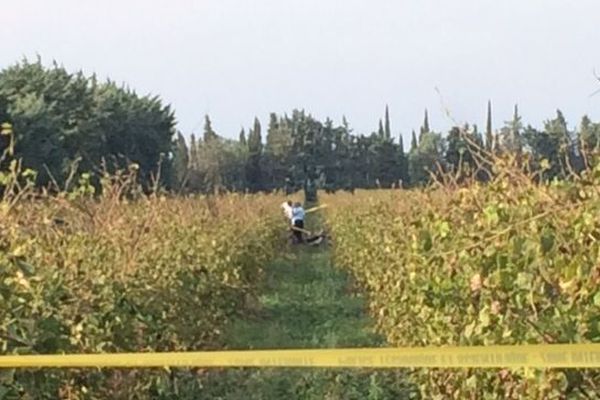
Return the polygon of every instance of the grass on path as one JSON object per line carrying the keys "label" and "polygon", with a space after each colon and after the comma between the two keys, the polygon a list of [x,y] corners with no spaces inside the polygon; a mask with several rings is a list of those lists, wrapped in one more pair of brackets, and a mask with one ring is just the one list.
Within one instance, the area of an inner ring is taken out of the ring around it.
{"label": "grass on path", "polygon": [[[381,346],[385,341],[371,332],[371,322],[366,316],[364,299],[352,292],[349,276],[331,266],[326,248],[299,247],[267,267],[267,279],[257,312],[240,318],[233,323],[226,333],[226,342],[229,349],[283,349]],[[245,368],[216,371],[205,383],[199,398],[232,400],[303,399],[366,399],[370,400],[416,398],[414,388],[410,388],[403,372],[390,370],[356,369]]]}

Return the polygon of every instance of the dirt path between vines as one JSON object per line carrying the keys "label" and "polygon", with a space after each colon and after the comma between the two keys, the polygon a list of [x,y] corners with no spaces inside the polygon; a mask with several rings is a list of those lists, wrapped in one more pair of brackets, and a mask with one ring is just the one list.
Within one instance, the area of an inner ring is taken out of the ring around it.
{"label": "dirt path between vines", "polygon": [[[286,255],[266,268],[267,279],[260,298],[259,312],[236,320],[224,336],[229,349],[266,349],[360,347],[384,345],[383,339],[372,333],[372,324],[366,313],[364,299],[350,290],[351,282],[348,276],[331,265],[328,249],[301,247]],[[414,392],[410,390],[401,371],[362,369],[306,369],[278,368],[257,369],[248,368],[227,370],[214,375],[205,386],[205,398],[228,399],[345,399],[391,399],[414,398]]]}

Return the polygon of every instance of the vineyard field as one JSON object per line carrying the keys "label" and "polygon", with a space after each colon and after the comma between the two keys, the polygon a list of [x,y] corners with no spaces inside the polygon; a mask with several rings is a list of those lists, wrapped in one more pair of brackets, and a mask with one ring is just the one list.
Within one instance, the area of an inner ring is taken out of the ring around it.
{"label": "vineyard field", "polygon": [[[326,226],[329,240],[318,248],[286,246],[288,232],[279,207],[284,196],[235,194],[184,197],[140,194],[131,180],[106,184],[100,196],[83,190],[51,196],[33,193],[18,199],[8,196],[1,202],[0,341],[4,354],[100,353],[229,349],[476,345],[544,343],[600,343],[600,200],[600,169],[583,175],[578,181],[537,184],[521,176],[517,185],[514,175],[500,175],[491,182],[408,190],[372,190],[318,195],[325,209],[307,216],[310,231]],[[245,386],[252,387],[254,398],[294,397],[303,398],[452,398],[502,399],[597,398],[599,374],[593,370],[519,370],[446,369],[294,371],[290,369],[36,370],[2,370],[0,385],[4,398],[102,399],[108,397],[174,399],[204,395],[226,399],[244,398]]]}
{"label": "vineyard field", "polygon": [[[255,302],[257,282],[261,280],[264,265],[272,259],[281,240],[282,221],[276,212],[281,199],[274,195],[238,195],[186,198],[145,197],[131,200],[107,189],[101,199],[82,197],[70,198],[66,195],[21,201],[9,205],[5,200],[0,225],[0,343],[3,354],[29,354],[170,351],[200,350],[223,348],[222,328],[234,317],[242,313]],[[165,372],[150,370],[111,370],[93,371],[18,370],[0,372],[0,398],[125,398],[136,393],[146,393],[154,399],[164,387],[173,385],[173,377]]]}
{"label": "vineyard field", "polygon": [[[575,183],[561,182],[538,186],[526,178],[515,184],[514,176],[501,174],[492,182],[450,189],[358,191],[354,194],[321,195],[321,200],[329,205],[325,214],[334,240],[334,260],[338,268],[349,269],[369,298],[371,316],[377,319],[377,330],[386,337],[390,345],[421,346],[551,343],[600,343],[600,186],[596,169]],[[425,398],[486,399],[513,398],[596,398],[600,392],[598,371],[584,370],[432,370],[416,370],[412,376]]]}
{"label": "vineyard field", "polygon": [[600,1],[474,2],[461,1],[163,2],[7,1],[2,7],[0,66],[0,400],[600,400],[600,79],[598,54]]}

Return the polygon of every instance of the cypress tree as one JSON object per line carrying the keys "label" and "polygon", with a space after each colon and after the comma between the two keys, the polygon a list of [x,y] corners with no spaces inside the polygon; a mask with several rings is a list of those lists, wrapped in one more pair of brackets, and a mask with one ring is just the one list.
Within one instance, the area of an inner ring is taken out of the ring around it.
{"label": "cypress tree", "polygon": [[420,133],[419,140],[421,140],[424,134],[430,132],[430,130],[428,118],[428,111],[429,110],[425,109],[424,120],[423,124],[420,130]]}
{"label": "cypress tree", "polygon": [[286,145],[288,141],[284,133],[284,121],[280,121],[275,113],[271,113],[269,123],[267,130],[266,139],[266,144],[265,151],[271,156],[276,155],[281,158],[284,154],[286,150]]}
{"label": "cypress tree", "polygon": [[342,118],[342,126],[347,134],[350,134],[351,132],[351,130],[349,126],[349,123],[345,115]]}
{"label": "cypress tree", "polygon": [[399,136],[399,142],[398,146],[400,154],[404,154],[403,138],[401,134]]}
{"label": "cypress tree", "polygon": [[409,179],[408,174],[408,159],[406,154],[404,150],[403,139],[402,135],[400,133],[399,138],[398,150],[399,158],[399,177],[402,182],[399,184],[400,189],[404,183],[408,183]]}
{"label": "cypress tree", "polygon": [[278,117],[275,113],[271,113],[267,130],[264,151],[265,161],[263,170],[264,174],[263,178],[266,188],[272,189],[285,186],[286,169],[285,160],[288,150],[286,146],[287,142],[286,138],[283,133],[283,129],[280,128],[280,121]]}
{"label": "cypress tree", "polygon": [[217,134],[213,130],[211,121],[208,115],[205,115],[205,122],[204,126],[203,139],[205,143],[208,143],[217,138]]}
{"label": "cypress tree", "polygon": [[186,189],[196,192],[202,190],[204,185],[203,178],[200,169],[201,169],[200,156],[200,145],[194,134],[191,134],[190,144],[189,148],[188,175],[186,182]]}
{"label": "cypress tree", "polygon": [[416,133],[413,129],[412,133],[411,148],[411,152],[414,151],[416,151],[418,147],[418,143]]}
{"label": "cypress tree", "polygon": [[383,124],[381,119],[379,119],[378,135],[380,138],[384,138],[385,133],[384,131]]}
{"label": "cypress tree", "polygon": [[198,159],[198,148],[197,141],[195,136],[192,132],[191,137],[189,151],[189,167],[192,169],[197,169],[199,164]]}
{"label": "cypress tree", "polygon": [[245,130],[246,129],[242,128],[239,134],[239,141],[240,145],[245,146],[247,146],[247,142],[246,137]]}
{"label": "cypress tree", "polygon": [[257,191],[262,189],[262,176],[261,167],[262,145],[261,126],[258,118],[255,118],[254,123],[254,127],[250,132],[248,136],[248,160],[246,166],[246,179],[250,189],[253,191]]}
{"label": "cypress tree", "polygon": [[385,113],[385,122],[384,131],[385,137],[386,139],[390,139],[391,137],[390,120],[389,115],[389,109],[387,105],[386,104]]}
{"label": "cypress tree", "polygon": [[256,116],[254,122],[254,127],[249,138],[249,146],[251,151],[255,151],[256,153],[260,153],[262,149],[262,145],[261,126],[260,122]]}
{"label": "cypress tree", "polygon": [[494,135],[492,129],[492,112],[491,101],[488,101],[487,109],[486,130],[486,150],[491,151],[495,150],[495,142]]}
{"label": "cypress tree", "polygon": [[597,139],[594,134],[593,125],[591,119],[586,115],[584,115],[581,121],[579,131],[578,133],[579,143],[582,148],[584,152],[595,149],[597,144]]}
{"label": "cypress tree", "polygon": [[184,187],[188,172],[189,166],[189,151],[184,138],[180,131],[178,132],[176,141],[174,145],[172,166],[170,184],[171,189],[181,190]]}
{"label": "cypress tree", "polygon": [[520,132],[522,128],[521,116],[519,115],[518,106],[519,105],[515,104],[514,109],[513,118],[511,123],[511,127],[512,139],[517,151],[521,151],[521,147]]}

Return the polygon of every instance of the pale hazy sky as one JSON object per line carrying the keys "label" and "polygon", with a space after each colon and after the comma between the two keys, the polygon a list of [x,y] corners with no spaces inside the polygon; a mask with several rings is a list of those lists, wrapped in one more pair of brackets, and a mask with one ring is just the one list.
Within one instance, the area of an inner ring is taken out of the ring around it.
{"label": "pale hazy sky", "polygon": [[286,112],[302,107],[320,119],[329,116],[339,122],[344,113],[357,133],[374,131],[387,103],[390,107],[393,130],[408,138],[412,129],[420,125],[424,108],[429,108],[431,126],[439,131],[452,125],[443,111],[436,86],[456,120],[484,124],[487,99],[493,101],[495,126],[510,118],[514,102],[519,104],[525,122],[538,126],[560,107],[573,127],[584,113],[600,120],[600,95],[589,97],[600,86],[591,73],[595,67],[600,74],[600,0],[301,0],[213,0],[207,1],[165,0],[0,0],[0,68],[12,64],[25,56],[33,59],[38,53],[46,64],[56,60],[70,70],[80,70],[127,83],[141,94],[158,94],[175,108],[180,130],[187,135],[192,131],[201,132],[203,115],[208,112],[219,135],[236,137],[242,125],[249,126],[256,114],[266,127],[269,112]]}

